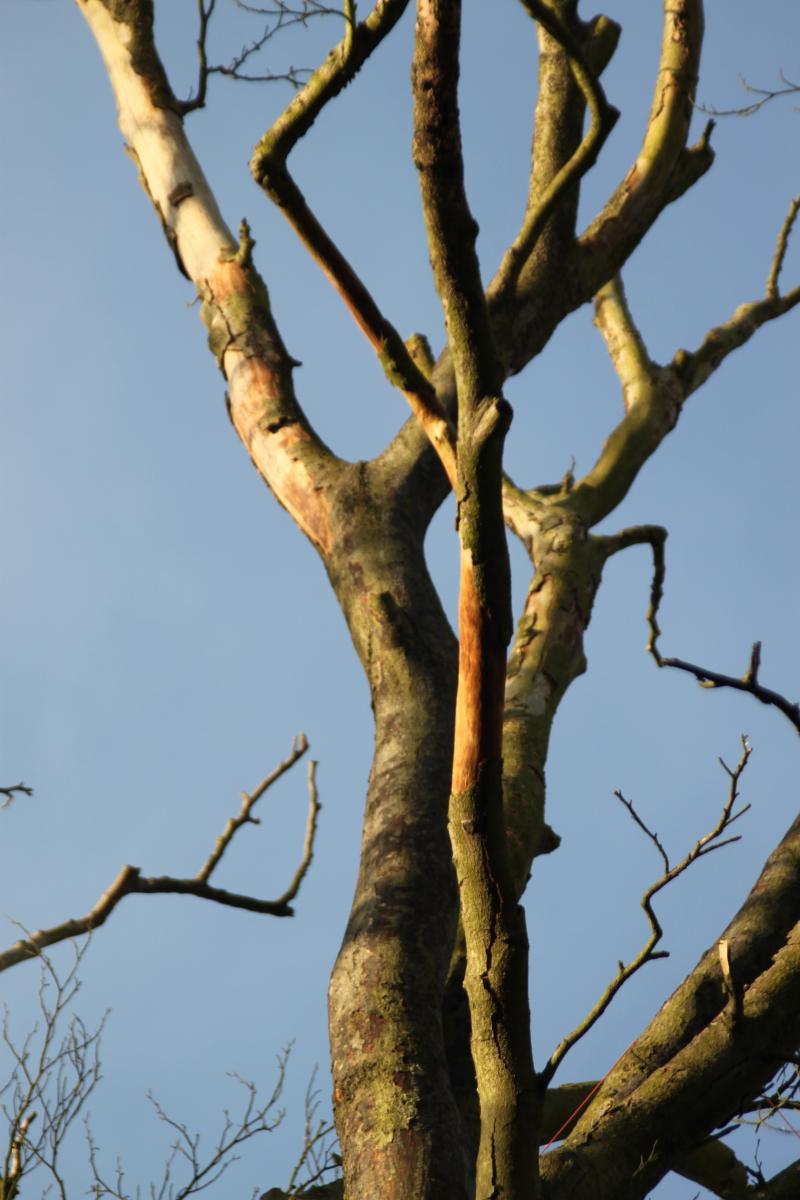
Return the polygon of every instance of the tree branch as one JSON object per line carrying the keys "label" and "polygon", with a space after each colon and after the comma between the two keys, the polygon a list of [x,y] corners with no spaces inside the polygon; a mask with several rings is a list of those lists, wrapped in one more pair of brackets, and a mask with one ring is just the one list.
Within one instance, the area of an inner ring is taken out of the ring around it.
{"label": "tree branch", "polygon": [[[665,1171],[677,1166],[678,1157],[740,1112],[752,1097],[760,1095],[779,1064],[792,1058],[800,1037],[798,984],[800,980],[800,822],[798,818],[770,856],[744,904],[723,933],[735,988],[742,1002],[738,1015],[722,970],[718,944],[711,948],[607,1075],[596,1098],[566,1142],[566,1154],[547,1155],[543,1167],[551,1183],[557,1177],[560,1186],[572,1186],[577,1200],[592,1196],[591,1185],[602,1177],[606,1186],[628,1187],[634,1171],[637,1183],[630,1196],[643,1198]],[[660,1131],[657,1144],[653,1145],[653,1129]],[[580,1179],[572,1169],[580,1164]]]}
{"label": "tree branch", "polygon": [[209,344],[229,385],[229,411],[234,425],[260,474],[323,556],[330,550],[329,503],[325,486],[341,464],[315,434],[296,400],[291,373],[296,364],[285,348],[270,309],[268,295],[252,261],[253,241],[244,222],[239,246],[225,222],[184,131],[181,117],[153,40],[152,5],[119,6],[108,0],[83,0],[79,7],[102,52],[117,102],[120,128],[145,190],[157,214],[181,270],[194,282],[201,300],[201,314],[209,333]]}
{"label": "tree branch", "polygon": [[273,771],[251,795],[244,795],[238,817],[229,819],[210,856],[194,878],[142,877],[139,867],[124,866],[114,881],[85,916],[68,920],[51,928],[34,932],[0,954],[0,972],[40,954],[43,948],[65,940],[86,935],[103,925],[125,896],[133,894],[177,894],[190,895],[226,906],[278,917],[289,917],[294,914],[291,905],[310,867],[320,805],[315,780],[315,762],[309,763],[309,812],[302,858],[286,891],[277,900],[264,900],[232,892],[210,885],[208,881],[238,830],[245,824],[257,824],[258,820],[251,815],[252,808],[272,784],[294,765],[309,747],[304,734],[300,734],[290,756]]}
{"label": "tree branch", "polygon": [[[260,1098],[255,1084],[235,1073],[230,1076],[244,1089],[245,1097],[240,1116],[233,1118],[225,1108],[223,1123],[215,1144],[206,1158],[200,1154],[201,1135],[190,1131],[186,1124],[170,1116],[149,1092],[148,1097],[158,1119],[166,1125],[174,1138],[169,1155],[164,1166],[160,1183],[151,1183],[148,1190],[151,1200],[184,1200],[205,1190],[217,1182],[238,1159],[237,1151],[240,1146],[259,1134],[274,1132],[283,1120],[283,1110],[272,1113],[283,1091],[289,1052],[287,1048],[278,1058],[278,1079],[268,1099]],[[130,1200],[131,1195],[125,1182],[123,1169],[118,1159],[114,1178],[108,1181],[101,1173],[98,1161],[98,1149],[87,1119],[86,1128],[89,1151],[89,1164],[92,1175],[92,1194],[98,1199],[109,1196],[115,1200]],[[176,1162],[185,1164],[187,1175],[185,1182],[179,1186],[173,1181],[173,1169]],[[139,1197],[142,1190],[137,1186],[134,1194]]]}
{"label": "tree branch", "polygon": [[752,1181],[751,1173],[726,1144],[719,1140],[713,1139],[689,1150],[677,1158],[673,1168],[678,1174],[700,1185],[721,1200],[757,1200],[759,1191]]}
{"label": "tree branch", "polygon": [[800,285],[781,295],[778,286],[788,242],[800,210],[800,195],[791,201],[787,215],[779,232],[766,286],[766,295],[762,300],[740,305],[727,322],[710,330],[699,347],[693,352],[679,350],[673,358],[672,367],[678,377],[685,399],[708,379],[731,352],[747,342],[761,326],[795,308],[800,302]]}
{"label": "tree branch", "polygon": [[350,0],[345,0],[345,35],[256,145],[250,163],[251,174],[257,182],[272,166],[285,163],[293,147],[306,134],[326,105],[350,83],[376,48],[392,30],[408,7],[409,0],[378,0],[364,21],[355,23],[355,4]]}
{"label": "tree branch", "polygon": [[795,223],[800,207],[800,196],[796,196],[792,201],[778,236],[776,248],[768,278],[766,290],[767,298],[775,301],[779,297],[778,283],[788,245],[788,241]]}
{"label": "tree branch", "polygon": [[[550,1188],[567,1188],[574,1200],[596,1197],[599,1180],[635,1200],[646,1196],[689,1146],[727,1121],[743,1095],[759,1087],[774,1068],[774,1059],[783,1045],[795,1045],[800,1029],[800,926],[796,924],[775,956],[755,979],[748,979],[747,965],[736,962],[743,1001],[739,1020],[724,1010],[711,1018],[707,996],[690,1030],[677,1026],[676,997],[660,1011],[644,1038],[666,1018],[682,1040],[682,1048],[675,1054],[671,1037],[661,1049],[671,1060],[666,1070],[658,1065],[652,1052],[642,1059],[642,1038],[619,1060],[594,1103],[562,1147],[543,1159],[542,1172]],[[635,1086],[609,1103],[609,1081],[631,1066],[631,1056],[639,1061],[640,1076]]]}
{"label": "tree branch", "polygon": [[248,823],[259,824],[261,819],[252,817],[252,809],[268,789],[304,755],[308,748],[308,743],[305,735],[302,731],[295,740],[289,756],[274,769],[258,786],[251,794],[241,793],[242,804],[236,817],[229,819],[212,852],[206,862],[195,877],[199,882],[207,882],[239,828]]}
{"label": "tree branch", "polygon": [[184,101],[179,101],[179,111],[184,116],[193,111],[204,107],[206,100],[209,71],[207,52],[207,45],[208,27],[216,5],[216,0],[197,0],[199,23],[197,42],[197,49],[199,62],[198,81],[196,95]]}
{"label": "tree branch", "polygon": [[726,675],[679,658],[662,656],[658,643],[661,633],[657,617],[662,598],[665,573],[664,544],[667,536],[666,530],[653,526],[643,526],[617,534],[619,542],[618,548],[634,544],[650,544],[653,553],[654,569],[647,619],[650,632],[647,648],[659,667],[670,667],[693,675],[701,686],[708,689],[727,688],[748,693],[764,704],[779,709],[800,735],[800,704],[790,701],[782,694],[761,684],[758,677],[761,664],[761,641],[754,642],[748,666],[741,678]]}
{"label": "tree branch", "polygon": [[0,1088],[3,1099],[2,1112],[8,1124],[8,1145],[3,1155],[0,1194],[4,1200],[12,1200],[19,1195],[19,1183],[42,1165],[49,1174],[59,1196],[66,1196],[58,1161],[70,1129],[101,1079],[99,1050],[106,1017],[91,1031],[75,1012],[68,1019],[62,1033],[62,1023],[80,987],[78,973],[88,942],[81,947],[73,946],[73,961],[64,974],[60,974],[46,955],[39,953],[41,973],[38,995],[38,1021],[19,1042],[14,1038],[7,1009],[2,1025],[2,1041],[13,1063],[9,1077]]}
{"label": "tree branch", "polygon": [[[702,0],[664,0],[664,18],[661,59],[647,128],[637,160],[605,207],[580,238],[579,269],[585,282],[595,280],[589,291],[594,294],[625,260],[659,212],[672,198],[673,174],[685,149],[697,81],[704,25]],[[706,143],[705,161],[696,163],[700,173],[710,166],[711,157]]]}
{"label": "tree branch", "polygon": [[434,280],[444,313],[460,406],[474,407],[487,396],[497,396],[501,380],[475,246],[478,229],[470,211],[465,192],[457,93],[460,22],[460,2],[443,6],[439,0],[419,0],[417,16],[417,32],[413,74],[414,100],[414,133],[412,151],[419,180]]}
{"label": "tree branch", "polygon": [[763,704],[778,708],[800,735],[800,704],[791,702],[782,694],[763,686],[758,679],[758,672],[760,668],[761,642],[757,641],[753,646],[748,667],[743,676],[739,678],[722,674],[678,658],[662,658],[651,643],[651,650],[659,666],[677,669],[692,674],[701,686],[708,689],[728,688],[745,692],[753,696]]}
{"label": "tree branch", "polygon": [[582,48],[556,10],[539,0],[522,0],[523,6],[532,18],[548,33],[567,55],[573,75],[590,114],[590,127],[570,158],[556,171],[538,196],[531,196],[521,229],[504,256],[488,291],[489,299],[501,299],[506,292],[513,290],[523,268],[533,252],[536,242],[551,214],[565,192],[579,182],[595,163],[619,116],[619,111],[609,104],[598,80],[587,61]]}
{"label": "tree branch", "polygon": [[311,210],[302,193],[285,166],[260,160],[259,184],[280,210],[304,247],[338,294],[375,352],[389,382],[402,392],[415,416],[425,430],[441,461],[452,487],[456,488],[455,446],[456,436],[452,424],[440,407],[434,386],[416,362],[396,329],[382,313],[366,286]]}
{"label": "tree branch", "polygon": [[511,633],[510,577],[502,508],[502,449],[512,410],[500,395],[501,377],[475,246],[477,230],[465,193],[457,94],[460,36],[460,5],[457,0],[418,0],[413,76],[414,104],[413,157],[418,173],[434,281],[443,309],[458,398],[458,526],[461,550],[459,605],[459,666],[449,824],[466,946],[465,988],[468,995],[480,1117],[476,1196],[533,1194],[537,1177],[536,1156],[529,1151],[537,1126],[539,1101],[533,1070],[527,990],[527,937],[523,910],[517,904],[504,827],[502,785],[502,722],[506,652]]}
{"label": "tree branch", "polygon": [[739,782],[753,751],[746,739],[742,737],[742,754],[735,768],[731,769],[720,759],[721,765],[731,779],[728,795],[717,822],[711,830],[698,840],[680,862],[673,866],[657,834],[648,827],[631,802],[618,789],[615,794],[639,827],[653,843],[664,864],[664,872],[645,892],[641,902],[650,926],[650,936],[638,954],[626,964],[620,962],[617,973],[590,1011],[574,1030],[561,1041],[554,1051],[540,1076],[543,1084],[547,1085],[570,1049],[585,1036],[607,1009],[621,987],[648,962],[668,956],[668,952],[655,950],[663,936],[663,930],[651,903],[657,894],[690,868],[692,864],[708,853],[739,840],[739,836],[723,837],[732,824],[749,810],[749,804],[735,811]]}
{"label": "tree branch", "polygon": [[796,1200],[800,1186],[800,1158],[763,1184],[756,1192],[752,1200]]}
{"label": "tree branch", "polygon": [[389,381],[402,392],[438,454],[452,487],[456,484],[455,455],[455,430],[439,405],[434,388],[426,372],[421,369],[394,326],[387,320],[358,274],[314,214],[287,167],[288,154],[313,123],[326,104],[349,83],[372,52],[393,29],[409,0],[380,0],[364,23],[355,24],[355,5],[348,5],[347,30],[344,38],[255,147],[250,166],[254,180],[281,211],[294,232],[342,300],[374,350]]}
{"label": "tree branch", "polygon": [[697,104],[698,109],[715,117],[727,117],[732,116],[745,117],[753,115],[774,99],[788,95],[797,95],[800,91],[800,85],[788,79],[782,69],[779,73],[779,78],[785,86],[774,89],[764,89],[753,86],[740,76],[740,83],[747,93],[760,98],[749,104],[729,109],[718,109],[712,106]]}
{"label": "tree branch", "polygon": [[248,5],[239,0],[235,0],[236,6],[242,11],[272,18],[265,25],[262,33],[251,42],[244,45],[238,54],[228,63],[209,64],[207,47],[208,27],[216,6],[216,0],[198,0],[199,28],[197,43],[199,66],[196,93],[186,100],[177,102],[177,111],[184,116],[205,106],[209,77],[215,74],[240,82],[286,82],[299,89],[302,77],[308,73],[305,69],[291,66],[285,71],[277,73],[267,69],[256,74],[245,73],[243,69],[246,63],[257,54],[278,34],[298,25],[306,26],[311,18],[322,16],[341,16],[341,10],[312,0],[300,0],[300,8],[295,8],[283,0],[276,0],[268,7]]}
{"label": "tree branch", "polygon": [[574,487],[569,502],[590,527],[609,514],[627,495],[636,476],[677,422],[685,396],[675,372],[661,367],[650,358],[643,339],[631,315],[621,278],[615,277],[601,288],[595,299],[595,322],[603,337],[620,381],[625,415],[607,439],[593,467]]}
{"label": "tree branch", "polygon": [[5,796],[5,799],[0,807],[7,808],[13,803],[16,794],[23,794],[29,796],[33,796],[33,789],[20,782],[19,784],[5,787],[0,787],[0,795]]}
{"label": "tree branch", "polygon": [[604,339],[608,353],[620,381],[624,409],[627,414],[639,402],[646,401],[646,389],[657,372],[657,365],[650,357],[641,334],[634,321],[627,299],[621,275],[616,275],[597,292],[594,303],[595,312],[594,323]]}
{"label": "tree branch", "polygon": [[625,417],[611,433],[592,469],[575,485],[570,502],[591,526],[609,514],[628,492],[639,471],[676,424],[688,397],[697,390],[734,350],[746,343],[761,326],[793,309],[800,301],[800,286],[781,296],[777,288],[789,238],[800,210],[800,196],[793,200],[779,234],[769,273],[766,294],[762,300],[741,305],[727,322],[709,331],[697,351],[679,350],[666,368],[652,361],[630,311],[620,277],[616,277],[602,287],[595,298],[595,322],[603,337],[621,384]]}

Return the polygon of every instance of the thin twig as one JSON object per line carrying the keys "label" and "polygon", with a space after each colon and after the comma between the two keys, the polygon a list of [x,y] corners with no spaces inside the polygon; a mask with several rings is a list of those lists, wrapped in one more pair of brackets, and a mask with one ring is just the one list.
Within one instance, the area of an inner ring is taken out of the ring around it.
{"label": "thin twig", "polygon": [[226,850],[229,844],[239,828],[246,824],[260,824],[259,819],[252,816],[252,809],[270,787],[298,761],[309,748],[305,733],[300,732],[295,739],[289,756],[274,769],[258,786],[251,794],[241,793],[242,804],[236,817],[229,819],[210,856],[195,877],[198,881],[207,882]]}
{"label": "thin twig", "polygon": [[[322,1120],[317,1117],[319,1106],[319,1091],[315,1088],[316,1074],[315,1067],[308,1085],[305,1098],[305,1116],[303,1142],[298,1159],[293,1168],[285,1192],[286,1196],[292,1198],[306,1195],[313,1185],[341,1167],[341,1159],[336,1149],[335,1127],[331,1121]],[[300,1175],[305,1170],[305,1179],[300,1182]]]}
{"label": "thin twig", "polygon": [[382,312],[366,285],[315,215],[284,164],[271,166],[260,177],[261,185],[279,208],[297,237],[339,296],[373,349],[388,381],[401,392],[430,439],[441,461],[452,487],[456,489],[455,429],[440,405],[434,386],[416,362],[396,328]]}
{"label": "thin twig", "polygon": [[800,735],[800,704],[789,700],[782,694],[761,684],[758,677],[761,663],[761,641],[756,641],[753,645],[747,669],[741,677],[733,677],[676,657],[663,657],[657,644],[662,632],[656,619],[662,598],[665,573],[664,546],[666,531],[654,526],[641,526],[621,533],[608,539],[610,553],[629,545],[647,543],[652,549],[654,566],[647,620],[650,632],[647,648],[659,667],[673,668],[693,675],[701,686],[708,689],[727,688],[748,693],[765,705],[778,708]]}
{"label": "thin twig", "polygon": [[281,211],[297,237],[333,287],[371,345],[389,382],[401,391],[435,447],[452,487],[456,486],[455,433],[449,418],[442,410],[430,379],[416,362],[398,331],[383,313],[366,285],[316,216],[289,171],[286,159],[296,143],[308,130],[324,107],[352,80],[371,53],[391,31],[407,5],[408,0],[384,0],[376,5],[365,20],[356,25],[355,4],[348,0],[345,5],[346,30],[342,40],[259,142],[250,161],[252,176]]}
{"label": "thin twig", "polygon": [[525,264],[529,259],[544,226],[558,202],[567,190],[585,176],[597,160],[599,154],[619,117],[619,111],[608,102],[599,81],[589,67],[580,46],[555,10],[538,0],[522,0],[523,6],[532,18],[538,22],[563,49],[569,60],[575,80],[582,93],[591,117],[590,127],[575,151],[556,173],[542,193],[529,207],[518,235],[505,254],[491,288],[492,294],[496,295],[513,288]]}
{"label": "thin twig", "polygon": [[785,87],[776,89],[764,89],[755,87],[747,82],[742,76],[739,77],[741,85],[746,92],[760,98],[747,105],[724,110],[695,103],[695,107],[706,114],[716,117],[727,117],[731,116],[744,117],[753,115],[774,99],[788,95],[795,95],[800,93],[800,85],[788,79],[782,69],[778,74]]}
{"label": "thin twig", "polygon": [[661,857],[665,868],[660,878],[647,889],[641,901],[650,926],[650,935],[639,953],[626,964],[619,962],[617,973],[586,1017],[557,1046],[540,1076],[543,1087],[549,1084],[565,1055],[594,1025],[607,1009],[614,997],[627,980],[647,963],[668,956],[668,952],[654,949],[663,938],[663,930],[652,906],[653,897],[686,871],[696,861],[708,853],[739,840],[739,835],[723,838],[722,834],[751,807],[747,804],[735,811],[739,781],[752,753],[751,745],[743,735],[741,756],[735,768],[731,769],[720,758],[720,762],[730,779],[728,795],[716,824],[708,833],[701,837],[679,863],[673,866],[658,836],[644,821],[636,811],[632,802],[626,799],[620,791],[614,792],[636,823],[653,843]]}
{"label": "thin twig", "polygon": [[250,5],[237,2],[237,7],[244,12],[270,18],[260,35],[247,44],[227,63],[209,64],[207,44],[209,23],[216,6],[216,0],[197,0],[199,19],[197,46],[199,65],[196,93],[186,100],[178,102],[178,111],[184,116],[205,106],[209,77],[216,74],[241,82],[288,82],[295,88],[301,87],[304,76],[310,74],[310,70],[292,66],[281,72],[266,70],[256,73],[244,73],[243,66],[257,54],[279,33],[300,25],[306,26],[310,18],[318,16],[341,16],[340,10],[311,0],[303,0],[302,8],[294,8],[280,0],[268,7]]}

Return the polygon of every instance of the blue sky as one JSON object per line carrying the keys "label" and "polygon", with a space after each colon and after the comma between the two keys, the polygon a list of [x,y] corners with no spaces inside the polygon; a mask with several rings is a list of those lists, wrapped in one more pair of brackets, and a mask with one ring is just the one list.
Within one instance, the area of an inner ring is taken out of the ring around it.
{"label": "blue sky", "polygon": [[[2,814],[0,909],[34,929],[87,911],[126,861],[151,874],[196,872],[227,817],[304,728],[317,758],[323,808],[316,860],[292,922],[253,917],[180,898],[130,898],[96,937],[86,960],[80,1010],[89,1019],[112,1008],[93,1123],[107,1162],[120,1153],[132,1181],[156,1177],[167,1143],[143,1099],[148,1089],[192,1128],[215,1132],[234,1070],[270,1088],[276,1052],[294,1038],[285,1128],[251,1147],[224,1194],[283,1183],[299,1146],[302,1094],[314,1062],[326,1066],[325,989],[352,893],[372,735],[367,691],[319,562],[252,470],[224,414],[223,383],[207,350],[189,285],[178,273],[122,148],[100,59],[75,6],[46,0],[4,0],[0,14],[0,136],[4,157],[0,480],[2,541],[0,783],[28,782],[37,792]],[[659,902],[671,956],[630,982],[600,1026],[566,1060],[563,1080],[603,1074],[730,917],[796,810],[796,736],[781,719],[739,696],[704,693],[685,678],[656,671],[644,651],[649,561],[633,549],[609,565],[588,636],[589,673],[571,689],[554,732],[549,770],[549,816],[564,845],[539,868],[527,899],[534,957],[534,1043],[539,1058],[583,1015],[616,967],[647,935],[637,902],[659,865],[611,795],[617,786],[634,798],[676,855],[714,823],[726,786],[716,756],[735,761],[742,730],[756,748],[742,790],[753,809],[740,825],[743,841],[704,862]],[[679,425],[607,528],[654,521],[670,528],[663,649],[732,672],[743,671],[752,640],[764,639],[763,679],[794,697],[800,670],[795,616],[799,579],[796,551],[797,313],[764,330],[690,401]],[[776,233],[798,185],[796,146],[800,115],[785,101],[750,119],[719,123],[713,172],[667,213],[625,271],[630,302],[653,356],[665,359],[763,290]],[[190,117],[188,129],[230,226],[248,216],[283,337],[302,365],[295,382],[312,421],[337,452],[353,460],[377,453],[407,415],[341,305],[248,178],[252,144],[289,96],[283,85],[234,87],[213,80],[208,111]],[[422,329],[438,346],[443,325],[429,274],[409,145],[411,15],[295,153],[296,177],[401,332]],[[480,256],[488,276],[521,215],[535,80],[530,29],[518,4],[466,5],[462,100],[468,188],[481,227]],[[512,476],[527,486],[587,468],[620,412],[619,390],[587,308],[567,320],[542,357],[507,389],[516,412],[507,455]],[[794,69],[799,17],[793,5],[709,0],[701,101],[723,108],[743,101],[738,75],[767,87]],[[660,5],[622,0],[604,7],[626,30],[605,88],[623,115],[582,195],[587,221],[632,162],[644,125],[660,41]],[[221,885],[266,896],[282,892],[299,851],[306,812],[304,768],[295,769],[264,801],[261,828],[246,831],[221,870]],[[187,92],[193,78],[194,3],[161,0],[159,32],[177,91]],[[450,506],[443,507],[428,537],[431,568],[453,613],[457,548]],[[338,31],[332,19],[274,45],[274,69],[319,61]],[[3,993],[19,1029],[29,1024],[36,972],[21,967],[3,977]],[[220,56],[254,34],[222,3]],[[771,1138],[762,1149],[768,1166],[788,1157],[790,1139]],[[69,1163],[77,1194],[86,1187],[80,1135]],[[695,1196],[696,1187],[671,1180],[656,1193],[664,1200]],[[518,600],[528,581],[523,557],[512,547]],[[796,247],[784,266],[787,285],[800,275]]]}

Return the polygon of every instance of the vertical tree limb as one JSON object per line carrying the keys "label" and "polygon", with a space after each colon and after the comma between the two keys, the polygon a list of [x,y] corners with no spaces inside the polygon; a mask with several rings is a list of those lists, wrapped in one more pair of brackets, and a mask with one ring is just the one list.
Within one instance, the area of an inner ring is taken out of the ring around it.
{"label": "vertical tree limb", "polygon": [[461,549],[459,608],[459,669],[449,826],[459,888],[467,957],[465,983],[469,1001],[481,1125],[476,1188],[477,1197],[533,1197],[537,1192],[535,1136],[538,1105],[531,1052],[527,995],[527,940],[523,910],[517,905],[507,851],[502,806],[502,722],[506,648],[510,637],[510,581],[502,511],[502,447],[512,413],[499,394],[501,379],[475,248],[477,229],[464,190],[457,94],[461,5],[451,0],[418,0],[414,66],[414,160],[418,171],[434,281],[443,307],[458,396],[458,524]]}

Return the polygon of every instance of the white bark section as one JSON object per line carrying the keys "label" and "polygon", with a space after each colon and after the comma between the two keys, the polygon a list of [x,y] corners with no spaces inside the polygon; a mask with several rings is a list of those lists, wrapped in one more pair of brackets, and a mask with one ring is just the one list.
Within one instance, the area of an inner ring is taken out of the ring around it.
{"label": "white bark section", "polygon": [[[184,131],[179,114],[154,104],[152,84],[135,70],[132,55],[133,33],[128,25],[114,20],[101,0],[75,0],[101,51],[116,99],[120,130],[140,169],[142,181],[185,270],[197,288],[207,311],[218,313],[223,331],[231,313],[241,310],[241,302],[252,303],[252,287],[241,264],[232,257],[239,245],[224,221],[216,201]],[[310,444],[330,463],[331,457],[301,415],[276,363],[243,350],[241,318],[230,327],[230,344],[215,348],[228,383],[231,418],[258,471],[310,540],[325,554],[332,546],[328,507],[305,454]]]}
{"label": "white bark section", "polygon": [[221,253],[228,253],[239,244],[225,223],[177,114],[154,104],[145,79],[134,70],[130,54],[131,29],[123,23],[114,21],[100,0],[78,0],[78,6],[91,29],[103,57],[118,106],[119,126],[124,139],[138,160],[145,183],[166,227],[174,232],[180,256],[187,272],[195,283],[207,279],[218,266]]}

